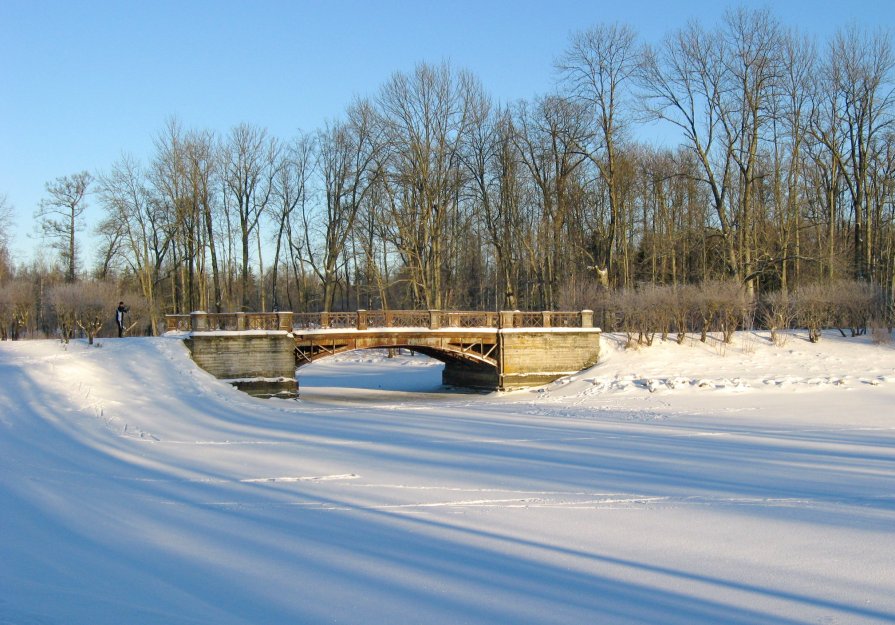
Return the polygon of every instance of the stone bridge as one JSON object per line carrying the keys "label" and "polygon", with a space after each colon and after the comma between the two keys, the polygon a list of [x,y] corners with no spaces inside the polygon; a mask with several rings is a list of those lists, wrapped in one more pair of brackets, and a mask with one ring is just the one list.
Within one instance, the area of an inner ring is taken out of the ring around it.
{"label": "stone bridge", "polygon": [[216,376],[260,392],[288,385],[296,367],[345,351],[378,348],[408,348],[444,362],[443,382],[448,385],[503,390],[544,384],[596,364],[599,354],[600,329],[593,327],[593,313],[587,310],[575,312],[556,312],[384,311],[360,311],[353,312],[315,313],[247,313],[167,315],[167,330],[184,332],[195,362]]}

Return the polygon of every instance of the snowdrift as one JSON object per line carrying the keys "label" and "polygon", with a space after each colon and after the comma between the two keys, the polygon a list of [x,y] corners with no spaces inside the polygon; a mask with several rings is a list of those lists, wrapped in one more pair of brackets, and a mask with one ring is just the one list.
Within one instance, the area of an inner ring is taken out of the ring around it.
{"label": "snowdrift", "polygon": [[895,347],[829,334],[815,345],[794,334],[778,347],[761,334],[741,333],[732,345],[692,341],[627,351],[620,336],[606,336],[599,365],[546,387],[498,395],[442,389],[438,364],[418,356],[357,352],[302,368],[300,400],[262,400],[248,397],[196,368],[179,339],[104,339],[98,347],[45,341],[0,344],[0,623],[80,624],[547,623],[891,623],[895,617]]}

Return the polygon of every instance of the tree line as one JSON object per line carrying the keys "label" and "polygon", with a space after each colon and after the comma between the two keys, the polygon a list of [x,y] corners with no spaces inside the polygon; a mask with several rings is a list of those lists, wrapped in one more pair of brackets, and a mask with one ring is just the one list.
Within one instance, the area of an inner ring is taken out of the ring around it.
{"label": "tree line", "polygon": [[[847,279],[872,286],[890,304],[895,290],[895,61],[890,34],[844,27],[822,44],[781,24],[769,10],[731,9],[717,25],[692,22],[648,44],[629,25],[601,24],[574,34],[556,60],[556,89],[546,95],[511,103],[495,102],[475,75],[447,64],[420,64],[411,72],[396,72],[372,95],[352,102],[337,121],[284,140],[255,125],[240,124],[221,136],[169,120],[155,138],[154,152],[145,163],[126,155],[103,171],[76,173],[50,181],[35,216],[58,264],[12,268],[0,235],[0,289],[25,280],[36,294],[49,285],[89,279],[110,282],[145,302],[147,331],[158,332],[163,314],[193,310],[494,309],[599,308],[599,297],[656,286],[681,287],[723,280],[737,284],[747,301]],[[85,269],[77,237],[88,200],[102,207],[102,220],[89,225],[99,238],[96,266]]]}

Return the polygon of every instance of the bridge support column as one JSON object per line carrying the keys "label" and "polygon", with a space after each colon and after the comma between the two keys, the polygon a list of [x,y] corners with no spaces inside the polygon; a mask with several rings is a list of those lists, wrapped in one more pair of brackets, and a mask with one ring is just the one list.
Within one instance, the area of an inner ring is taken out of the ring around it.
{"label": "bridge support column", "polygon": [[232,333],[222,334],[199,331],[192,334],[185,342],[196,364],[215,377],[228,382],[252,395],[264,397],[279,396],[294,396],[298,393],[295,376],[295,342],[287,332],[274,331],[236,335]]}
{"label": "bridge support column", "polygon": [[473,388],[478,388],[492,390],[499,387],[499,377],[496,368],[489,365],[457,360],[446,360],[442,373],[442,381],[443,385]]}
{"label": "bridge support column", "polygon": [[590,367],[597,363],[599,356],[601,331],[596,328],[559,328],[542,330],[538,329],[508,328],[499,330],[499,375],[498,388],[502,390],[542,385]]}

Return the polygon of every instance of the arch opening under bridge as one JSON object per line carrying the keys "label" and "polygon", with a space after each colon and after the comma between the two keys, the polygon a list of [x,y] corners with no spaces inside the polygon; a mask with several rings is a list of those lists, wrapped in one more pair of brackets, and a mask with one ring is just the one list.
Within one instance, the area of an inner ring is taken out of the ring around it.
{"label": "arch opening under bridge", "polygon": [[369,331],[326,332],[314,331],[294,332],[296,363],[297,368],[325,358],[352,351],[378,349],[406,349],[417,352],[444,363],[442,378],[444,385],[494,389],[499,386],[500,361],[499,338],[497,329],[488,331],[444,333],[394,330],[388,331]]}

